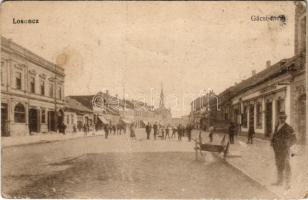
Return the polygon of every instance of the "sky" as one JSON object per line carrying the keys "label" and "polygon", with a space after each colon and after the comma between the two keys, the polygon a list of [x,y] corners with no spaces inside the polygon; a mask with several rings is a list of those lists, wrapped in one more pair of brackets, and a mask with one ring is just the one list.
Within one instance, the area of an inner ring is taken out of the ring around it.
{"label": "sky", "polygon": [[[190,112],[190,102],[210,89],[218,93],[240,81],[250,77],[252,70],[260,71],[264,69],[268,59],[273,64],[282,59],[292,57],[294,53],[294,3],[290,1],[248,2],[239,1],[223,2],[180,1],[158,2],[109,1],[101,2],[88,1],[50,2],[13,2],[2,3],[1,12],[1,29],[2,35],[25,47],[40,56],[63,67],[65,71],[65,95],[86,95],[108,90],[110,94],[117,95],[122,98],[140,100],[156,106],[159,104],[159,96],[162,85],[164,90],[166,105],[175,117],[185,115]],[[285,15],[287,19],[285,25],[279,21],[253,21],[251,17],[278,16]],[[13,24],[13,19],[39,19],[39,24]]]}

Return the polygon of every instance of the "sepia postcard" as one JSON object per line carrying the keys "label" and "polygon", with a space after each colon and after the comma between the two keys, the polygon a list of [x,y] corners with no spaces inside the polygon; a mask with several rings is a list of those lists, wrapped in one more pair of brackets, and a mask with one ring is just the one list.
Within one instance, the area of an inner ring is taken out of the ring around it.
{"label": "sepia postcard", "polygon": [[308,155],[307,110],[306,95],[307,91],[306,52],[306,1],[4,1],[1,5],[1,197],[7,199],[209,199],[308,199]]}

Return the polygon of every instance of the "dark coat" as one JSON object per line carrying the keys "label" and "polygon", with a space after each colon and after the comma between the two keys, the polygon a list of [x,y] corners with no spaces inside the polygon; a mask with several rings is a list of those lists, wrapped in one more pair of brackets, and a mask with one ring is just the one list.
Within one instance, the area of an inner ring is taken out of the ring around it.
{"label": "dark coat", "polygon": [[278,128],[278,124],[275,128],[275,130],[271,141],[271,145],[273,146],[275,152],[288,152],[290,148],[296,141],[296,137],[294,133],[294,131],[292,127],[285,123],[280,129],[279,131]]}
{"label": "dark coat", "polygon": [[234,124],[230,124],[230,127],[229,125],[228,131],[229,135],[235,135],[236,131],[236,126]]}
{"label": "dark coat", "polygon": [[145,130],[146,128],[146,133],[150,133],[152,128],[151,125],[146,125]]}

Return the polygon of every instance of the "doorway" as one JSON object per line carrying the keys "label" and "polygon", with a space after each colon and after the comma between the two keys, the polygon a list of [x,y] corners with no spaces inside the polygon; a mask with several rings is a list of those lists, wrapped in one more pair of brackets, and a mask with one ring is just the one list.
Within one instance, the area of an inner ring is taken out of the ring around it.
{"label": "doorway", "polygon": [[273,130],[272,123],[272,102],[268,102],[266,103],[265,114],[265,136],[270,137]]}
{"label": "doorway", "polygon": [[297,121],[298,128],[298,140],[300,144],[305,144],[306,142],[306,95],[303,95],[299,97],[298,102],[298,118],[297,116],[298,122]]}
{"label": "doorway", "polygon": [[254,105],[250,105],[249,110],[249,128],[252,128],[254,131],[254,118],[255,120],[254,113]]}
{"label": "doorway", "polygon": [[8,108],[7,104],[2,103],[1,106],[1,136],[9,136],[8,125]]}
{"label": "doorway", "polygon": [[55,120],[56,122],[55,117],[55,112],[53,111],[48,111],[48,131],[56,131],[56,127]]}
{"label": "doorway", "polygon": [[32,108],[30,109],[29,110],[29,129],[30,133],[35,132],[39,132],[39,110]]}

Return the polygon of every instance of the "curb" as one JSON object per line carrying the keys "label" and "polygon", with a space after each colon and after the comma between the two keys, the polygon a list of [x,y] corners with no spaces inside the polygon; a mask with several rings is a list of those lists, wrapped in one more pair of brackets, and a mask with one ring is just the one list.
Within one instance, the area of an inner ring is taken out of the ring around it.
{"label": "curb", "polygon": [[94,137],[101,136],[103,135],[92,135],[94,136],[90,135],[92,136],[82,136],[67,138],[63,139],[47,140],[42,139],[42,140],[32,142],[20,144],[7,145],[7,146],[1,144],[1,148],[4,149],[14,147],[19,147],[33,145],[45,144],[50,143],[54,143],[64,141],[77,139],[89,137]]}
{"label": "curb", "polygon": [[278,193],[270,189],[264,184],[260,182],[260,181],[255,178],[251,176],[244,170],[231,163],[228,161],[226,160],[228,159],[223,158],[217,154],[216,153],[212,153],[212,155],[221,160],[226,164],[236,170],[240,172],[246,177],[249,179],[250,179],[260,186],[264,188],[275,195],[276,196],[280,198],[278,199],[286,199],[285,197]]}

